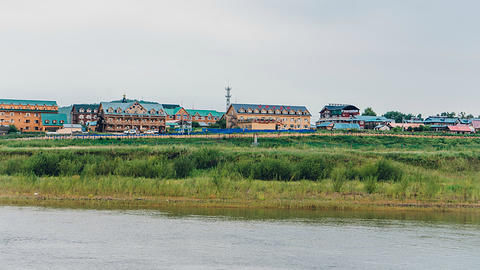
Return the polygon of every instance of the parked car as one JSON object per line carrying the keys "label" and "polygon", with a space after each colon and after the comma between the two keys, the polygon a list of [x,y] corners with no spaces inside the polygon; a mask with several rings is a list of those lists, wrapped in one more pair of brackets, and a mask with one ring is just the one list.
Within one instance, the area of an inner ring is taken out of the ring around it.
{"label": "parked car", "polygon": [[124,135],[125,134],[133,135],[138,133],[137,132],[135,129],[132,129],[124,131]]}

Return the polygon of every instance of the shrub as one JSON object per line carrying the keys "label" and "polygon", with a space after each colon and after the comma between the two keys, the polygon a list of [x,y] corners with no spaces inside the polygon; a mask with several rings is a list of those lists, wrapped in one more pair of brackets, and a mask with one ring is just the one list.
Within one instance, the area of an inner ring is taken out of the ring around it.
{"label": "shrub", "polygon": [[45,176],[43,175],[52,176],[58,176],[60,171],[58,164],[60,160],[58,154],[41,152],[33,155],[28,161],[28,167],[31,172],[38,176]]}
{"label": "shrub", "polygon": [[380,181],[384,181],[389,180],[398,181],[402,178],[403,172],[401,169],[396,166],[390,161],[385,159],[382,159],[376,163],[377,172],[376,173],[377,179]]}
{"label": "shrub", "polygon": [[346,173],[347,169],[344,167],[337,167],[332,170],[332,172],[333,190],[336,192],[340,192],[346,180]]}
{"label": "shrub", "polygon": [[365,191],[369,194],[371,194],[375,192],[377,188],[377,179],[376,177],[368,176],[364,181],[364,187]]}
{"label": "shrub", "polygon": [[221,154],[219,150],[208,148],[203,148],[198,151],[192,153],[192,157],[195,161],[196,167],[198,169],[206,169],[214,167],[216,167],[219,162]]}
{"label": "shrub", "polygon": [[268,158],[264,158],[253,164],[252,170],[253,178],[257,179],[268,180],[289,180],[293,178],[292,167],[289,161],[281,159]]}
{"label": "shrub", "polygon": [[332,163],[324,158],[319,158],[311,157],[300,161],[296,166],[296,170],[295,175],[296,179],[302,179],[317,180],[324,179],[329,177],[332,170]]}
{"label": "shrub", "polygon": [[188,156],[182,155],[174,160],[173,166],[176,178],[185,178],[189,176],[190,175],[194,168],[194,163],[190,157]]}

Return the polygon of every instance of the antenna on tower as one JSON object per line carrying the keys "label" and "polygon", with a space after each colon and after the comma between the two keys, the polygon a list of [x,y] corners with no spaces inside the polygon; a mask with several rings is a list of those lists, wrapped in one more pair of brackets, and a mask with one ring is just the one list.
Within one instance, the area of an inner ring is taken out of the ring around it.
{"label": "antenna on tower", "polygon": [[228,86],[225,88],[226,92],[226,96],[225,94],[226,100],[226,110],[227,112],[230,105],[230,101],[231,97],[232,97],[230,92],[232,88],[229,86]]}

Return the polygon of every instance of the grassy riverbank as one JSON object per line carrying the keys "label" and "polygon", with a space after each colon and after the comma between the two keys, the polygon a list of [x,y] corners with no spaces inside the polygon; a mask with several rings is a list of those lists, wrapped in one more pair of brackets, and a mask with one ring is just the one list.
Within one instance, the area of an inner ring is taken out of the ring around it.
{"label": "grassy riverbank", "polygon": [[0,140],[0,202],[23,200],[36,204],[42,200],[99,201],[118,200],[141,204],[156,204],[173,203],[193,206],[216,207],[318,208],[331,207],[386,206],[409,207],[477,207],[480,196],[480,139],[450,139],[371,137],[300,137],[260,139],[260,147],[251,147],[248,139],[144,139],[77,141],[20,141]]}

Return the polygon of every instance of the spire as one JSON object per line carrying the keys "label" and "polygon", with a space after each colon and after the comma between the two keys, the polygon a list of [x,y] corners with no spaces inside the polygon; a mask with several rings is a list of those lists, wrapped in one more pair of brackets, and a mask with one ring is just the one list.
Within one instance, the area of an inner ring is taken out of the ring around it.
{"label": "spire", "polygon": [[126,94],[123,94],[122,104],[123,103],[127,103]]}

